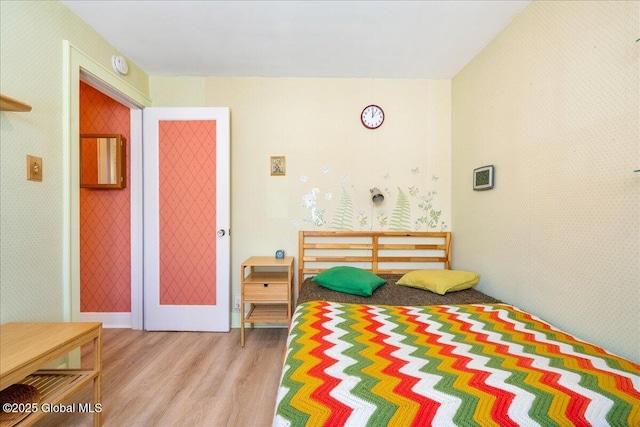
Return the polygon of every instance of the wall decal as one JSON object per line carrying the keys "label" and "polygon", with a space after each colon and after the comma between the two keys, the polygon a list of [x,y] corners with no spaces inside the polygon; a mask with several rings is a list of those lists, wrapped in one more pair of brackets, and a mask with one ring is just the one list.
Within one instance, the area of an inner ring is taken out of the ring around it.
{"label": "wall decal", "polygon": [[[385,186],[382,190],[386,197],[384,203],[375,206],[371,205],[368,185],[361,188],[358,183],[350,182],[350,175],[357,176],[359,181],[365,180],[360,175],[341,172],[339,176],[332,172],[330,165],[325,165],[318,171],[319,175],[313,176],[301,175],[301,182],[315,184],[308,193],[302,196],[302,207],[307,213],[300,219],[292,219],[292,226],[299,228],[336,230],[345,231],[371,229],[398,231],[419,230],[431,231],[436,230],[447,230],[447,225],[441,219],[444,213],[440,207],[437,188],[439,177],[432,173],[429,182],[432,187],[425,189],[420,187],[421,179],[420,166],[408,167],[403,171],[385,171],[381,177],[390,184],[393,175],[395,181],[404,181],[405,185]],[[334,197],[336,186],[340,186],[340,197]]]}
{"label": "wall decal", "polygon": [[379,214],[378,213],[377,220],[381,230],[385,229],[388,223],[388,218],[386,214],[386,213],[383,212]]}
{"label": "wall decal", "polygon": [[405,194],[399,186],[398,188],[399,194],[393,211],[391,215],[390,224],[390,230],[395,231],[402,231],[409,230],[410,228],[411,209],[410,205],[409,200]]}
{"label": "wall decal", "polygon": [[369,218],[364,210],[359,210],[361,211],[358,211],[357,221],[361,231],[369,224]]}
{"label": "wall decal", "polygon": [[309,217],[303,219],[304,222],[307,222],[314,226],[314,228],[324,226],[327,222],[324,218],[325,208],[322,209],[317,206],[317,196],[321,190],[315,187],[307,195],[303,196],[303,206],[310,211],[309,213]]}
{"label": "wall decal", "polygon": [[419,199],[418,208],[425,213],[416,219],[414,224],[415,230],[419,230],[425,224],[428,231],[436,228],[439,222],[440,217],[442,213],[442,210],[437,211],[433,209],[433,201],[438,192],[434,191],[428,191],[426,196],[420,196],[418,187],[410,187],[409,190],[410,195]]}
{"label": "wall decal", "polygon": [[342,193],[339,204],[334,215],[334,219],[331,223],[330,228],[335,230],[348,231],[352,231],[353,215],[353,205],[352,201],[351,196],[343,186]]}

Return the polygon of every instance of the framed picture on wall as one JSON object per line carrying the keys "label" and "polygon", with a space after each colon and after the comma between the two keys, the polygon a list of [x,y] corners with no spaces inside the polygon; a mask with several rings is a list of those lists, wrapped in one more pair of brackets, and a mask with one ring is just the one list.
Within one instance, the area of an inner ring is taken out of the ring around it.
{"label": "framed picture on wall", "polygon": [[492,189],[494,186],[494,165],[489,165],[474,169],[473,174],[473,190],[479,191]]}
{"label": "framed picture on wall", "polygon": [[270,160],[271,176],[282,176],[286,175],[286,160],[285,156],[271,156]]}

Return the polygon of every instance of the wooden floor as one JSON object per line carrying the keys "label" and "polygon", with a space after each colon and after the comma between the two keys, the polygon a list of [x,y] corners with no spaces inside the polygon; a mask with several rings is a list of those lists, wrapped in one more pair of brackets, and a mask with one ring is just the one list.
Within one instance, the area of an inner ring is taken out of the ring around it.
{"label": "wooden floor", "polygon": [[[240,347],[240,329],[232,329],[230,333],[149,332],[124,329],[104,329],[103,334],[103,373],[102,402],[103,426],[271,426],[278,384],[281,372],[287,330],[283,327],[247,330],[246,347]],[[37,426],[92,426],[91,414],[74,413],[70,414],[50,414],[39,422]],[[89,386],[68,403],[92,403],[92,392]],[[82,348],[82,367],[90,367],[92,363],[92,351],[88,345]]]}

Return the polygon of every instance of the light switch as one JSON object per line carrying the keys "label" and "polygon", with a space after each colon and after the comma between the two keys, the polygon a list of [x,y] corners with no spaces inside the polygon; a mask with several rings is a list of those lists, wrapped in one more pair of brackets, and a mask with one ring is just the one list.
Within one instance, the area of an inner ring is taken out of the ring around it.
{"label": "light switch", "polygon": [[42,181],[42,158],[34,156],[27,155],[27,179],[33,181]]}

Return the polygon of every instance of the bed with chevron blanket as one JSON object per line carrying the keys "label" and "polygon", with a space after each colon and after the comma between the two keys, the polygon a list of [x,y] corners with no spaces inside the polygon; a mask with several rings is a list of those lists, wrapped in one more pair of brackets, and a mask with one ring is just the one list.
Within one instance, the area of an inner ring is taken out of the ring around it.
{"label": "bed with chevron blanket", "polygon": [[[300,231],[298,258],[298,305],[292,318],[273,422],[274,426],[573,426],[640,426],[640,366],[566,334],[534,316],[472,289],[441,295],[397,285],[395,280],[408,271],[427,268],[451,269],[451,234],[447,232],[354,232]],[[389,281],[368,297],[355,296],[324,289],[311,281],[312,277],[334,265],[351,265],[369,270]]]}
{"label": "bed with chevron blanket", "polygon": [[561,332],[543,321],[512,306],[500,303],[416,306],[373,305],[323,301],[308,301],[297,306],[292,320],[273,422],[275,426],[608,426],[640,426],[640,366]]}

